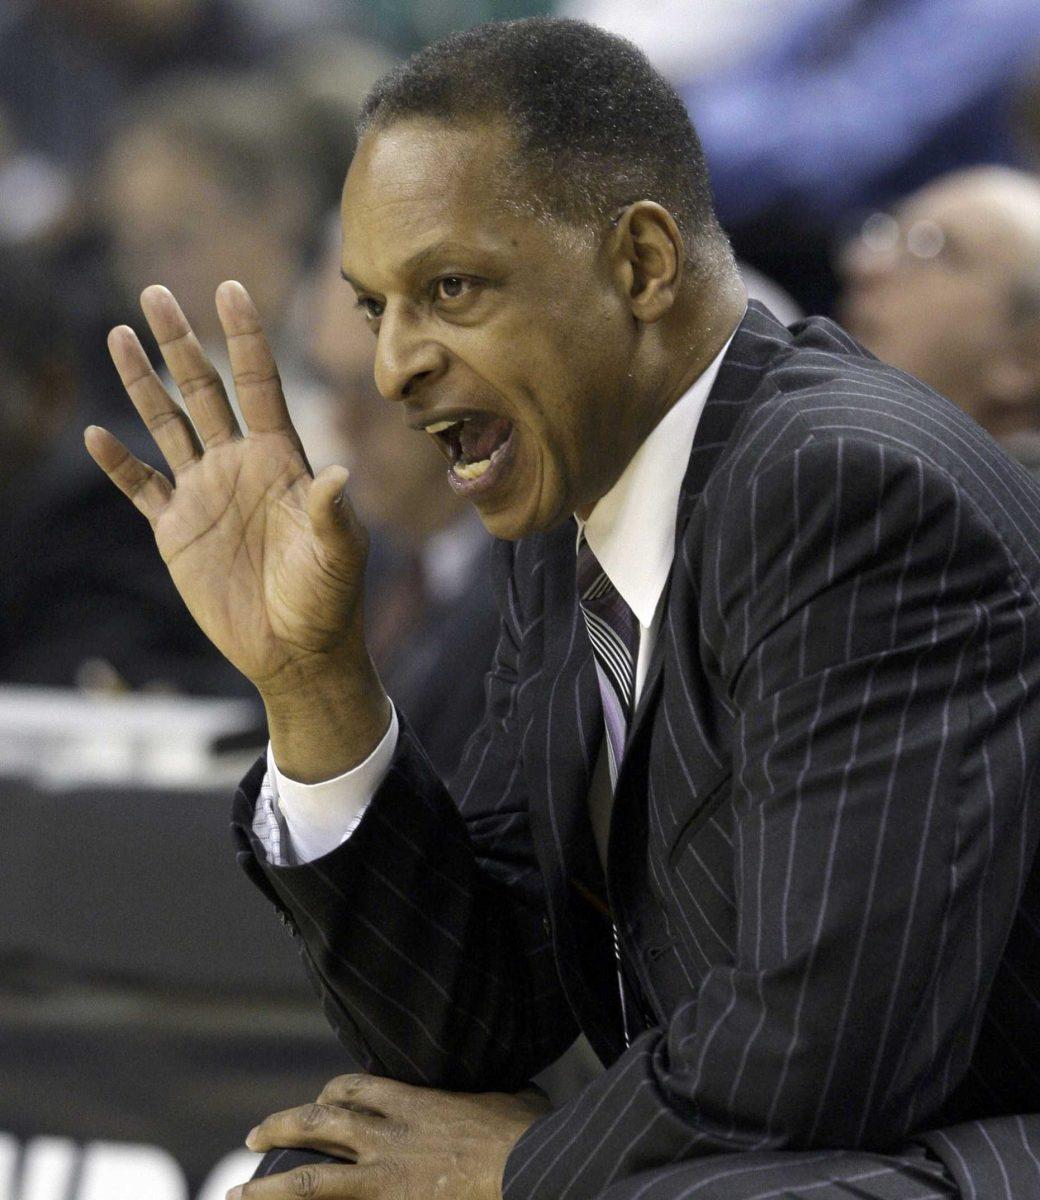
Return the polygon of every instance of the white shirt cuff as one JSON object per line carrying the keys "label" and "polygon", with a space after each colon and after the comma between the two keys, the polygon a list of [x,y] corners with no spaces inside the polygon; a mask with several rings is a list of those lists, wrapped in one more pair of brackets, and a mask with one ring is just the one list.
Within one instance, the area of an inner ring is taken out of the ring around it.
{"label": "white shirt cuff", "polygon": [[267,754],[268,774],[275,801],[283,816],[293,849],[299,862],[309,862],[331,852],[348,839],[357,827],[389,769],[396,749],[399,727],[396,711],[391,705],[391,718],[389,728],[377,746],[363,762],[340,776],[314,784],[305,784],[288,778],[279,771],[269,742]]}

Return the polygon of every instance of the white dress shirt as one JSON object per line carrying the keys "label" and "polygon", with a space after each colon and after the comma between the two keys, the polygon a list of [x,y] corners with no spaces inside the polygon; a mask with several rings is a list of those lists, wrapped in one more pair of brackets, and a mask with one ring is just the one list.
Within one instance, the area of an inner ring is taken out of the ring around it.
{"label": "white dress shirt", "polygon": [[[697,427],[731,336],[709,366],[670,409],[643,442],[611,490],[598,501],[585,523],[577,521],[600,565],[636,617],[640,628],[634,699],[641,695],[663,611],[662,599],[672,564],[678,501]],[[268,746],[268,772],[261,790],[254,826],[274,863],[310,861],[334,850],[354,832],[388,770],[396,748],[398,729],[397,711],[392,711],[389,729],[367,760],[334,779],[310,785],[291,780],[280,772]],[[612,799],[605,755],[601,754],[590,787],[590,814],[600,857],[604,860]],[[280,810],[291,845],[291,854],[282,849],[275,807]]]}

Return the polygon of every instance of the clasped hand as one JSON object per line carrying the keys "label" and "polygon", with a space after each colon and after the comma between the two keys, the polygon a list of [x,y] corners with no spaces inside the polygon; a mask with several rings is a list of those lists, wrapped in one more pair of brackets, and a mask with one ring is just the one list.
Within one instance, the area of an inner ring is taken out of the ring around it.
{"label": "clasped hand", "polygon": [[506,1160],[519,1137],[536,1118],[548,1111],[548,1103],[540,1092],[465,1094],[418,1087],[367,1075],[347,1075],[331,1080],[314,1103],[271,1115],[251,1132],[246,1142],[250,1149],[306,1148],[345,1160],[341,1163],[310,1164],[243,1184],[227,1194],[229,1200],[427,1200],[434,1196],[452,1200],[501,1200],[501,1183]]}

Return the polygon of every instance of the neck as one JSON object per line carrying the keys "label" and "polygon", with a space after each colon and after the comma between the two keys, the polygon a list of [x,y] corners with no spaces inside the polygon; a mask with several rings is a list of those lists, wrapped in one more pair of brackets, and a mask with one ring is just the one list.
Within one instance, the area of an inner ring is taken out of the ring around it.
{"label": "neck", "polygon": [[654,424],[684,395],[715,358],[732,334],[746,311],[748,299],[746,289],[735,270],[708,295],[695,294],[683,311],[678,314],[679,323],[675,333],[674,369],[664,378],[659,394],[659,409]]}
{"label": "neck", "polygon": [[633,424],[626,439],[631,452],[614,477],[595,499],[576,508],[575,515],[585,522],[598,502],[615,483],[634,454],[661,420],[706,370],[727,342],[746,310],[748,295],[739,276],[734,271],[733,276],[714,288],[694,296],[668,327],[653,328],[658,335],[658,345],[652,352],[658,361],[657,385],[647,393],[643,402],[632,405]]}

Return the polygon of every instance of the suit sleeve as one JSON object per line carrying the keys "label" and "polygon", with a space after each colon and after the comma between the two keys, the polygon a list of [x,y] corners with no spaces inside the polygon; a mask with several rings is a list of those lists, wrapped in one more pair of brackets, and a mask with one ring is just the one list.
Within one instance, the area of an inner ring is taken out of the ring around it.
{"label": "suit sleeve", "polygon": [[324,857],[295,867],[270,867],[250,825],[259,771],[247,781],[238,798],[235,821],[240,863],[274,902],[300,940],[303,961],[318,988],[328,1019],[355,1060],[366,1070],[416,1084],[470,1090],[516,1090],[563,1051],[578,1033],[559,984],[545,910],[541,878],[533,849],[519,759],[516,706],[516,664],[523,620],[510,577],[511,548],[502,546],[499,565],[501,587],[508,592],[498,647],[488,676],[486,717],[468,745],[450,792],[438,777],[404,718],[389,773],[348,841]]}
{"label": "suit sleeve", "polygon": [[[946,473],[889,445],[810,436],[755,475],[735,481],[710,514],[698,577],[703,649],[734,722],[730,824],[734,838],[735,945],[732,961],[717,961],[665,1026],[645,1031],[606,1073],[566,1106],[533,1125],[515,1147],[506,1172],[506,1200],[590,1200],[615,1180],[693,1157],[735,1151],[890,1145],[934,1116],[967,1068],[982,1008],[1018,902],[1027,855],[1021,810],[1027,771],[1021,716],[1032,705],[1020,670],[1027,648],[1036,648],[1036,606],[991,522]],[[989,751],[998,742],[1009,749],[998,767]]]}

